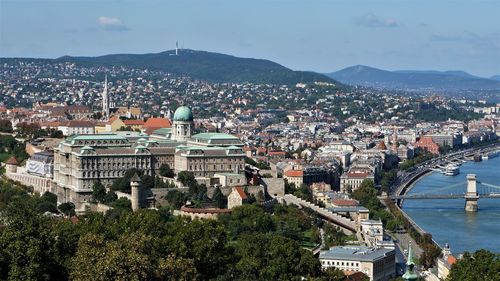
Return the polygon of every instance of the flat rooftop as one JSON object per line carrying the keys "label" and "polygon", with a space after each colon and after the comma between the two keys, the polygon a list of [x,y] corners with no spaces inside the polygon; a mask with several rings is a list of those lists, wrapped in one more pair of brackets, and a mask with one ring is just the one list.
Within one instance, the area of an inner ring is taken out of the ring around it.
{"label": "flat rooftop", "polygon": [[373,262],[396,252],[392,249],[380,248],[375,248],[363,246],[335,246],[325,251],[321,251],[319,258],[324,259],[356,261],[360,261]]}

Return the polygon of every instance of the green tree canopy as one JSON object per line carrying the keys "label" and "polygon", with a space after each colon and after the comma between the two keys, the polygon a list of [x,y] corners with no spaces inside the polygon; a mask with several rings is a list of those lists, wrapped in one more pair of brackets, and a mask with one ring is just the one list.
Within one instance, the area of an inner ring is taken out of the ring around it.
{"label": "green tree canopy", "polygon": [[471,281],[494,280],[500,280],[500,255],[492,253],[486,250],[479,250],[472,254],[465,252],[462,258],[457,261],[451,268],[450,272],[446,280],[449,281]]}

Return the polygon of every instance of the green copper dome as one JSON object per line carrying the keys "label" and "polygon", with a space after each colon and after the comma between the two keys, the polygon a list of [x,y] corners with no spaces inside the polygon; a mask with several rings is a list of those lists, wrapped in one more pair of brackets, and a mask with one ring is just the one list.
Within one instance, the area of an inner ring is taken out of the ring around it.
{"label": "green copper dome", "polygon": [[173,120],[176,121],[193,121],[193,116],[192,112],[190,108],[186,106],[182,106],[178,108],[177,108],[174,114]]}

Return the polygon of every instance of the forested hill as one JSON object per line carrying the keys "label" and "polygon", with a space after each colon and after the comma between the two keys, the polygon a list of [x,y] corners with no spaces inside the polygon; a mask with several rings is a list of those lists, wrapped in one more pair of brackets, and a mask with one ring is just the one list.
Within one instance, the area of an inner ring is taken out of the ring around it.
{"label": "forested hill", "polygon": [[185,49],[181,49],[177,56],[173,50],[159,53],[139,54],[116,54],[94,57],[74,57],[66,56],[56,59],[56,61],[73,62],[80,65],[97,66],[120,66],[149,69],[152,70],[159,70],[178,75],[185,75],[197,79],[215,82],[237,82],[235,83],[247,82],[267,84],[287,84],[289,85],[298,83],[323,82],[336,83],[333,79],[318,73],[303,71],[295,71],[274,62],[268,60],[247,58],[243,58],[217,53]]}

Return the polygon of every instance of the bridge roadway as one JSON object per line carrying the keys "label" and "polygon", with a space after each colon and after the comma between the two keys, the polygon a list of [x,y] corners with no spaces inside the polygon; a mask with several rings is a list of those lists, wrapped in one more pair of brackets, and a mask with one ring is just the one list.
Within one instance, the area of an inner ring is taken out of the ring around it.
{"label": "bridge roadway", "polygon": [[330,211],[325,208],[320,207],[307,201],[297,197],[291,194],[286,194],[280,199],[288,203],[293,204],[298,206],[310,208],[322,217],[344,229],[348,230],[356,234],[356,223],[351,220],[334,213]]}

